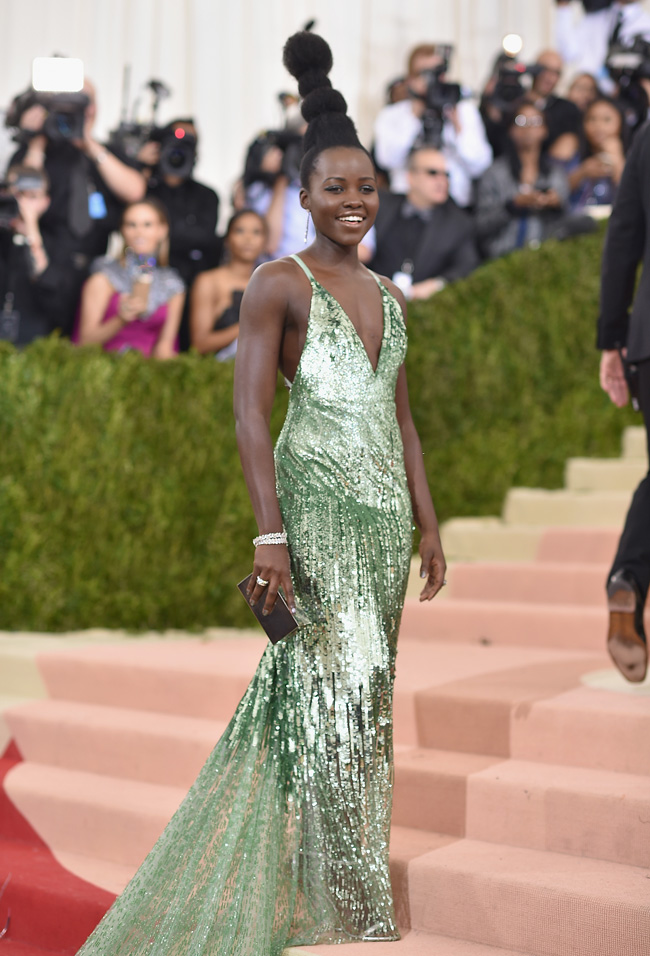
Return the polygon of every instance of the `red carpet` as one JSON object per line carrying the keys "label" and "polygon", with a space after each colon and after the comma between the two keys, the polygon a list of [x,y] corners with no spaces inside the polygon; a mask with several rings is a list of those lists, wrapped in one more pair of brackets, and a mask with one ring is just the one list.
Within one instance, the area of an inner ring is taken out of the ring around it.
{"label": "red carpet", "polygon": [[8,932],[0,941],[0,956],[73,956],[113,901],[113,895],[76,877],[59,865],[46,845],[15,807],[5,792],[4,777],[22,758],[14,744],[10,744],[0,760],[0,888],[9,875],[10,879],[0,901],[0,932],[5,926],[9,912],[11,916]]}

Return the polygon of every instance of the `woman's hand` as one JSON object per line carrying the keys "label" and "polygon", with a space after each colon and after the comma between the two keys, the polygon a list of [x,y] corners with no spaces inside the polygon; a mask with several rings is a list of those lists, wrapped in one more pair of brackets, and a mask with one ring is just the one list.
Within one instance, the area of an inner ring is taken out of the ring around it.
{"label": "woman's hand", "polygon": [[606,162],[603,158],[602,153],[588,158],[579,166],[582,179],[593,179],[606,178],[612,174],[612,166],[611,162]]}
{"label": "woman's hand", "polygon": [[419,546],[419,552],[422,560],[421,564],[420,577],[427,580],[419,597],[420,602],[432,599],[446,583],[445,579],[446,565],[438,530],[424,533],[421,538]]}
{"label": "woman's hand", "polygon": [[[255,605],[266,591],[266,599],[263,610],[263,614],[269,614],[275,606],[279,588],[282,587],[286,601],[291,611],[295,613],[295,600],[290,572],[290,563],[287,545],[271,545],[267,544],[256,547],[252,576],[247,591],[247,596],[251,605]],[[260,585],[257,581],[258,576],[269,585]]]}
{"label": "woman's hand", "polygon": [[131,294],[125,293],[120,296],[118,312],[119,317],[124,323],[129,323],[137,319],[142,309],[142,304],[141,300]]}

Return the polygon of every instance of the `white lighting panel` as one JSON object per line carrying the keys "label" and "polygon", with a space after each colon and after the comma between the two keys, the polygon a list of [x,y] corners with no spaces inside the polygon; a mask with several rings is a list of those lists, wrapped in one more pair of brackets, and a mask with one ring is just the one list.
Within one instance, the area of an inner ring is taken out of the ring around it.
{"label": "white lighting panel", "polygon": [[33,60],[32,75],[32,85],[35,90],[53,92],[77,92],[82,90],[84,78],[83,67],[83,61],[77,58],[59,57],[38,57]]}

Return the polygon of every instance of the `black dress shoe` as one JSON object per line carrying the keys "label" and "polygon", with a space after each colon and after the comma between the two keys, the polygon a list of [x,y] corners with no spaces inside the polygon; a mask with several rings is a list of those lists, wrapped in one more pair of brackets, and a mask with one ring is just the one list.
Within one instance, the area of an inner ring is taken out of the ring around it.
{"label": "black dress shoe", "polygon": [[648,662],[647,640],[644,629],[644,602],[639,588],[633,576],[624,568],[613,573],[607,584],[609,619],[607,646],[609,654],[621,674],[630,682],[642,682],[646,677]]}

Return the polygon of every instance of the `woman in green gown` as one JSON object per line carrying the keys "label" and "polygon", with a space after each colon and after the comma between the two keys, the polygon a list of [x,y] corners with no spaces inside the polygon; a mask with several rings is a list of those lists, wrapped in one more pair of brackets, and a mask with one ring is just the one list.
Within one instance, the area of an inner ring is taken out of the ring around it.
{"label": "woman in green gown", "polygon": [[[261,543],[255,549],[251,603],[266,594],[265,609],[272,610],[280,587],[304,624],[283,642],[268,646],[234,717],[187,796],[142,867],[81,950],[83,956],[277,956],[288,945],[398,939],[387,863],[393,781],[392,698],[398,632],[410,563],[412,520],[420,527],[422,600],[432,599],[444,583],[445,564],[418,440],[409,409],[404,363],[406,350],[405,303],[393,283],[370,272],[358,261],[357,246],[375,219],[379,203],[373,162],[359,142],[342,96],[330,87],[330,49],[320,37],[302,32],[286,42],[285,64],[298,81],[307,128],[301,175],[301,203],[313,219],[317,239],[303,254],[263,265],[253,275],[242,302],[235,388],[237,433],[243,467],[260,534],[285,543]],[[288,414],[274,451],[268,430],[279,367],[291,386]]]}

